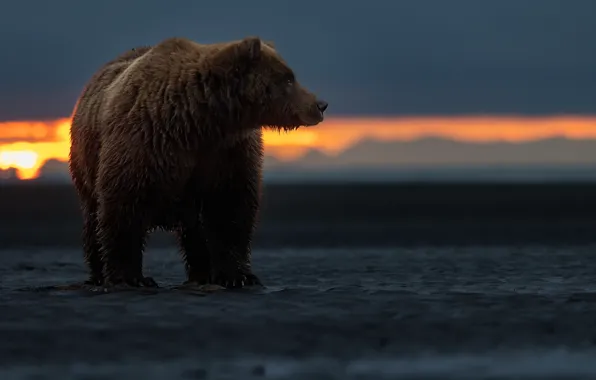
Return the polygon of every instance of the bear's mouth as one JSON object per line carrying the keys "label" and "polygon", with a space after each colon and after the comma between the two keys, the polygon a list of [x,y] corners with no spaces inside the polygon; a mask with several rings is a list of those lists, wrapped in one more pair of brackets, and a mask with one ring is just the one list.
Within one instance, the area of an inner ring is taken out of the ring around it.
{"label": "bear's mouth", "polygon": [[318,110],[305,117],[300,117],[296,114],[294,120],[290,120],[286,123],[265,124],[263,127],[273,129],[282,130],[287,132],[296,130],[302,127],[312,127],[317,125],[321,123],[324,119],[324,113]]}
{"label": "bear's mouth", "polygon": [[317,115],[313,117],[303,121],[302,125],[306,127],[310,127],[315,126],[322,122],[324,119],[324,113],[321,111],[317,109],[315,113]]}

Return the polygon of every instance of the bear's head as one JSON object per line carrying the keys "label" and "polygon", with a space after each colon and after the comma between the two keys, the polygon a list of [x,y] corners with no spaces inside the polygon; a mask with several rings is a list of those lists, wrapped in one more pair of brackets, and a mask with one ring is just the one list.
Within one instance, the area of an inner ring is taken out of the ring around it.
{"label": "bear's head", "polygon": [[289,130],[304,126],[314,126],[323,121],[328,104],[302,86],[296,79],[293,71],[281,57],[270,42],[264,42],[258,37],[249,37],[240,41],[227,44],[214,54],[208,61],[209,71],[214,84],[220,88],[220,93],[228,99],[222,99],[217,103],[227,108],[224,112],[229,112],[239,119],[245,121],[249,120],[258,125],[276,129]]}

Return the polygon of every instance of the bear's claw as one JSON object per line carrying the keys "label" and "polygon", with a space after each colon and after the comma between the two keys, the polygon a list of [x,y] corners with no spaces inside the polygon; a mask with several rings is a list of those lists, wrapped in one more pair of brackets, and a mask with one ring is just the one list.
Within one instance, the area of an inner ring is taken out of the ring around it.
{"label": "bear's claw", "polygon": [[105,283],[104,282],[103,278],[91,276],[88,280],[84,281],[84,285],[93,286],[101,286]]}
{"label": "bear's claw", "polygon": [[112,286],[116,286],[123,285],[133,287],[138,287],[157,288],[159,287],[155,280],[150,277],[142,277],[138,278],[136,277],[134,278],[130,278],[114,280],[107,280],[105,285],[109,287]]}
{"label": "bear's claw", "polygon": [[255,285],[262,286],[260,279],[255,275],[251,273],[245,273],[239,272],[239,273],[228,275],[221,273],[213,277],[211,283],[227,288],[242,288],[245,286],[253,286]]}

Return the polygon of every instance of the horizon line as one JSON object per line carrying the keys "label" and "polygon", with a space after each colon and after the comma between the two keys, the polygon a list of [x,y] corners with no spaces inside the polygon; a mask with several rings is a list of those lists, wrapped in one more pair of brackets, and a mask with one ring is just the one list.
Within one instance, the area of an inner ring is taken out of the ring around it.
{"label": "horizon line", "polygon": [[[545,113],[505,113],[469,112],[467,113],[398,113],[394,114],[378,113],[350,113],[336,114],[332,113],[327,115],[325,120],[331,119],[335,120],[356,119],[376,120],[399,119],[471,119],[475,120],[484,119],[497,119],[501,120],[518,119],[544,120],[563,119],[591,119],[596,118],[596,113],[567,113],[563,112]],[[40,118],[30,117],[3,119],[5,118],[0,117],[0,124],[17,123],[52,123],[61,120],[68,119],[72,119],[72,114],[67,115],[39,117]]]}

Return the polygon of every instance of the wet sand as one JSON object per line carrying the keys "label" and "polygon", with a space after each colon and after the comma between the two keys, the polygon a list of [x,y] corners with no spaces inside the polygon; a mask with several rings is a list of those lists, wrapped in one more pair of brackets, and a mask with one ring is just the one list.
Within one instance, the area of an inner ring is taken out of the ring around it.
{"label": "wet sand", "polygon": [[255,243],[254,266],[267,288],[232,291],[176,288],[184,281],[183,266],[170,236],[159,234],[152,238],[145,256],[146,272],[159,282],[161,289],[108,292],[63,288],[86,278],[79,245],[80,217],[71,187],[0,187],[1,232],[0,277],[0,379],[104,379],[127,378],[166,379],[470,379],[590,379],[595,378],[596,314],[596,185],[439,185],[413,184],[380,186],[270,186],[266,188],[264,217]]}

